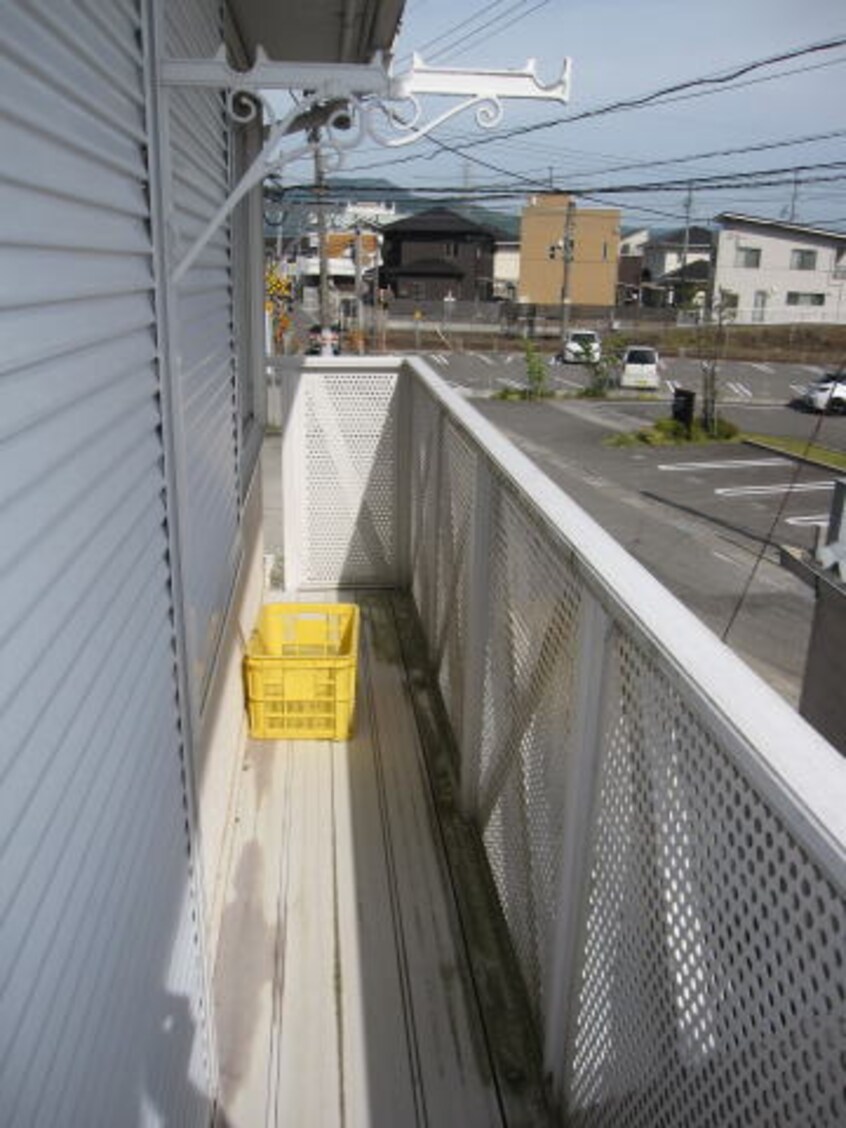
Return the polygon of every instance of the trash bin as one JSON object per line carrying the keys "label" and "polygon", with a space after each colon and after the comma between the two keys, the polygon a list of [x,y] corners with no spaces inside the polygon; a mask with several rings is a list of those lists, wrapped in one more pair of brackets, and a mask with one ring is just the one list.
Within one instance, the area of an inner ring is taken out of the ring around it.
{"label": "trash bin", "polygon": [[685,426],[689,435],[693,422],[694,414],[695,392],[686,389],[676,388],[673,393],[672,410],[672,418]]}

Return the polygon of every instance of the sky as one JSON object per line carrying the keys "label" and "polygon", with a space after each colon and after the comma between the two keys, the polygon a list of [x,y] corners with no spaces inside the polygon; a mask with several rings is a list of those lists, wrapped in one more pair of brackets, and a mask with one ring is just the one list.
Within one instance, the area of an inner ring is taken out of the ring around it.
{"label": "sky", "polygon": [[[521,200],[492,193],[527,192],[543,186],[585,192],[584,202],[622,207],[624,226],[682,224],[687,213],[687,181],[691,179],[690,222],[708,222],[722,210],[786,218],[804,223],[846,229],[846,45],[750,71],[731,89],[699,97],[701,87],[688,90],[682,100],[567,122],[558,120],[696,79],[722,74],[735,67],[846,35],[845,0],[714,0],[696,4],[674,0],[408,0],[394,54],[395,71],[405,70],[414,49],[431,65],[467,68],[520,68],[532,57],[543,81],[556,79],[565,55],[573,60],[570,104],[506,102],[503,121],[492,131],[481,130],[467,112],[435,131],[434,139],[455,149],[473,142],[462,154],[452,153],[425,139],[397,152],[368,144],[348,154],[342,176],[386,177],[406,189],[445,189],[435,197],[446,201],[451,190],[472,188],[479,203],[502,210],[520,210]],[[719,193],[695,182],[697,178],[843,161],[844,168],[779,174],[787,183],[766,187],[740,184]],[[446,108],[447,100],[430,98],[423,107],[426,115]],[[668,191],[634,189],[667,180],[681,182]],[[508,137],[509,130],[551,121],[555,125]],[[611,195],[589,191],[616,186],[628,189]],[[717,151],[724,155],[677,160]],[[844,178],[812,182],[820,176]]]}

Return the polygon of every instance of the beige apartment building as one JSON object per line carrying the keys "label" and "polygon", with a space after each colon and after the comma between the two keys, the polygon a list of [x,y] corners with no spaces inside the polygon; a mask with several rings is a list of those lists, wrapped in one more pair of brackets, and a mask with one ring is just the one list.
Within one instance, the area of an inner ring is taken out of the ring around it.
{"label": "beige apartment building", "polygon": [[[562,299],[564,280],[564,241],[569,195],[560,193],[544,193],[532,197],[522,213],[519,301],[542,305],[558,305]],[[569,295],[571,304],[577,306],[613,307],[615,303],[620,225],[620,210],[575,206],[572,216],[572,260],[570,266]]]}

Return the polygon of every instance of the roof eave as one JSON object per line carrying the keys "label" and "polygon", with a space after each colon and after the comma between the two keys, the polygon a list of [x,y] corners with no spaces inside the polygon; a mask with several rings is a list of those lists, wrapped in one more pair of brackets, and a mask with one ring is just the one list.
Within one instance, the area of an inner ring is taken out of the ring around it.
{"label": "roof eave", "polygon": [[740,213],[723,212],[716,217],[716,221],[724,225],[744,225],[762,227],[769,227],[798,234],[802,233],[807,235],[846,243],[846,234],[826,229],[813,227],[781,220],[750,216]]}

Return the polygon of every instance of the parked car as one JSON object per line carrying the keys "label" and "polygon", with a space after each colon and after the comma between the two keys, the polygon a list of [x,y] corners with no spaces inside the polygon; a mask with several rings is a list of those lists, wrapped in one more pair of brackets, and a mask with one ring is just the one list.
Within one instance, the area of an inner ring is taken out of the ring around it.
{"label": "parked car", "polygon": [[808,386],[802,398],[805,405],[816,412],[846,412],[846,374],[832,373],[827,373]]}
{"label": "parked car", "polygon": [[627,348],[623,356],[618,385],[622,388],[634,388],[652,390],[656,390],[660,387],[659,368],[659,358],[656,350],[650,347],[642,346],[632,346]]}
{"label": "parked car", "polygon": [[599,336],[596,332],[588,330],[573,330],[568,333],[565,340],[563,350],[556,354],[554,359],[556,363],[573,363],[598,362],[601,358],[601,344]]}

